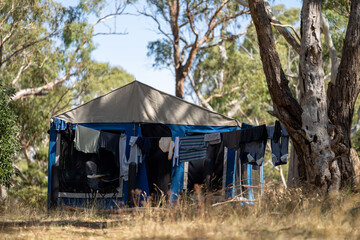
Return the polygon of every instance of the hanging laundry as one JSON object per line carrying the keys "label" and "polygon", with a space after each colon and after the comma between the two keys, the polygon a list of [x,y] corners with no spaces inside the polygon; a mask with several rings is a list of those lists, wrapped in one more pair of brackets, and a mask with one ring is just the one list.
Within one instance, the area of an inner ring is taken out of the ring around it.
{"label": "hanging laundry", "polygon": [[126,156],[126,141],[127,139],[126,134],[121,134],[119,141],[119,154],[120,172],[120,178],[127,176],[128,170],[128,166]]}
{"label": "hanging laundry", "polygon": [[248,128],[241,130],[240,139],[240,148],[242,153],[246,152],[247,154],[248,163],[251,164],[261,166],[264,160],[265,151],[267,139],[267,132],[266,125],[262,125],[260,126]]}
{"label": "hanging laundry", "polygon": [[236,151],[240,146],[240,137],[242,130],[238,130],[234,131],[221,133],[223,142],[225,147]]}
{"label": "hanging laundry", "polygon": [[174,149],[173,162],[172,166],[174,167],[179,165],[179,137],[175,137]]}
{"label": "hanging laundry", "polygon": [[204,136],[200,136],[192,136],[180,137],[179,140],[179,161],[182,162],[193,161],[198,160],[202,160],[206,159],[206,156],[207,144],[204,140]]}
{"label": "hanging laundry", "polygon": [[209,144],[217,144],[221,142],[221,134],[219,133],[212,133],[208,134],[205,134],[204,137],[204,141],[209,142]]}
{"label": "hanging laundry", "polygon": [[172,159],[173,151],[175,145],[171,137],[161,137],[159,141],[159,148],[164,152],[169,152],[168,155],[168,160],[170,160]]}
{"label": "hanging laundry", "polygon": [[246,152],[247,152],[247,157],[248,163],[253,164],[257,164],[255,165],[261,166],[264,160],[265,149],[266,145],[266,140],[265,142],[261,141],[254,141],[256,142],[252,142],[243,144],[243,151]]}
{"label": "hanging laundry", "polygon": [[150,153],[151,147],[151,143],[150,138],[144,137],[138,137],[136,141],[137,146],[141,149],[142,153],[142,155],[145,155]]}
{"label": "hanging laundry", "polygon": [[120,169],[119,182],[119,186],[117,189],[117,191],[121,194],[123,194],[123,181],[126,180],[127,182],[128,178],[129,164],[127,163],[126,152],[126,144],[127,138],[125,133],[122,133],[120,136],[119,143],[118,148],[119,146],[119,157]]}
{"label": "hanging laundry", "polygon": [[288,154],[289,136],[284,126],[278,121],[276,121],[274,126],[267,127],[268,135],[271,140],[272,158],[273,165],[274,167],[280,165],[286,164],[288,159]]}
{"label": "hanging laundry", "polygon": [[85,153],[96,153],[98,150],[98,142],[100,134],[100,131],[85,127],[78,125],[76,126],[74,142],[76,150],[81,151]]}
{"label": "hanging laundry", "polygon": [[136,143],[138,137],[134,136],[131,136],[130,139],[129,143],[130,147],[130,155],[128,160],[128,164],[130,164],[132,162],[137,163],[135,164],[142,163],[142,154],[141,150]]}
{"label": "hanging laundry", "polygon": [[288,158],[289,144],[289,135],[284,125],[281,125],[281,132],[282,130],[281,137],[281,149],[279,157],[280,156],[281,156],[280,159],[282,162],[287,163]]}
{"label": "hanging laundry", "polygon": [[103,148],[109,151],[113,154],[116,159],[119,159],[119,144],[120,136],[122,135],[106,132],[102,131],[100,132],[99,143],[99,148]]}

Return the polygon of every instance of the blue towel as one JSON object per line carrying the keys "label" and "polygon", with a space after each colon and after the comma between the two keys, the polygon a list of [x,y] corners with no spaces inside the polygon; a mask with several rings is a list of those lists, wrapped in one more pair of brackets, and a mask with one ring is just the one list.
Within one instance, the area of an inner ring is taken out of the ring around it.
{"label": "blue towel", "polygon": [[200,135],[202,136],[192,136],[180,137],[179,140],[179,161],[181,162],[185,162],[198,160],[202,160],[206,159],[207,142],[204,141],[204,135]]}

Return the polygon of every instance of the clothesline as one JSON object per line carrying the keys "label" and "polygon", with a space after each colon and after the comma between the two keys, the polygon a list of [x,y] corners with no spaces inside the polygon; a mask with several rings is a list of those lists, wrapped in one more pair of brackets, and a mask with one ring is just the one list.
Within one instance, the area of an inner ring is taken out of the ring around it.
{"label": "clothesline", "polygon": [[[272,159],[274,167],[280,165],[287,163],[289,138],[285,128],[281,125],[279,121],[275,121],[275,126],[269,126],[263,125],[259,126],[243,125],[243,129],[234,131],[226,132],[207,133],[191,136],[159,137],[128,136],[124,133],[118,134],[100,130],[96,130],[77,125],[75,133],[75,145],[77,149],[86,153],[97,152],[99,147],[109,148],[115,155],[121,135],[126,140],[125,147],[128,143],[131,147],[129,160],[137,163],[141,162],[142,157],[141,152],[145,154],[149,152],[152,143],[147,140],[159,139],[159,148],[164,152],[168,152],[168,160],[173,159],[173,167],[179,165],[179,162],[186,162],[206,159],[207,146],[221,143],[226,147],[235,151],[239,151],[240,158],[243,163],[247,163],[258,166],[263,165],[267,139],[271,140]],[[111,144],[109,144],[109,139],[113,139]],[[174,142],[173,139],[180,139]]]}

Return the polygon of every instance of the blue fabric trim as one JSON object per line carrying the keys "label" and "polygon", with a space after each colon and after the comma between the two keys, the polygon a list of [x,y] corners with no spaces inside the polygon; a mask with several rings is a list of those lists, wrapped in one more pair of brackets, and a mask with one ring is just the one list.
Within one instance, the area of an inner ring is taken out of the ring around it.
{"label": "blue fabric trim", "polygon": [[50,125],[50,139],[49,144],[48,171],[48,187],[47,204],[48,208],[50,205],[51,187],[51,180],[52,173],[51,169],[53,164],[55,163],[56,147],[56,136],[57,134],[55,130],[55,125],[56,124],[52,123]]}
{"label": "blue fabric trim", "polygon": [[172,174],[170,190],[171,190],[170,197],[170,203],[173,204],[176,202],[180,193],[183,188],[184,174],[184,163],[182,162],[178,164],[180,165],[172,168]]}

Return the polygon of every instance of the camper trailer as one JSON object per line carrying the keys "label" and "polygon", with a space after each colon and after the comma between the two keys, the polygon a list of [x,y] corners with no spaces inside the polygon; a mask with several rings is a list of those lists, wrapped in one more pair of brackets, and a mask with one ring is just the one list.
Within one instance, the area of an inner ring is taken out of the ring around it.
{"label": "camper trailer", "polygon": [[[155,89],[138,81],[134,81],[124,86],[51,118],[48,171],[48,206],[92,204],[96,201],[106,208],[124,206],[137,206],[149,197],[155,198],[161,194],[169,195],[171,201],[175,201],[182,191],[191,191],[195,184],[204,184],[207,190],[217,192],[221,198],[233,197],[244,189],[235,188],[246,178],[246,185],[251,185],[251,174],[256,168],[241,163],[238,151],[224,146],[220,134],[241,130],[240,123],[236,120],[206,109]],[[257,168],[258,178],[262,180],[262,167]],[[251,188],[246,198],[253,198]],[[137,198],[134,198],[133,192],[137,192]]]}

